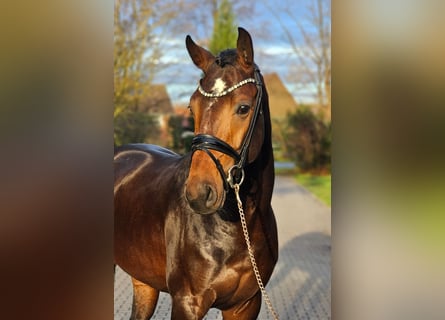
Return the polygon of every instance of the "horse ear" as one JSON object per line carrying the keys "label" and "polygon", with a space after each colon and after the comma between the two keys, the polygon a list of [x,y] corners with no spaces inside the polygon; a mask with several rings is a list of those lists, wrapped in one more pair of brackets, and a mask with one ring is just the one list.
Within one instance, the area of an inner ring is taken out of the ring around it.
{"label": "horse ear", "polygon": [[237,50],[238,60],[241,65],[245,68],[252,68],[254,60],[253,46],[251,37],[249,33],[244,29],[240,27],[239,26],[238,31],[239,33],[237,43]]}
{"label": "horse ear", "polygon": [[199,68],[205,73],[210,65],[215,59],[215,58],[212,53],[201,47],[196,44],[189,35],[187,35],[186,40],[186,47],[191,58],[195,65]]}

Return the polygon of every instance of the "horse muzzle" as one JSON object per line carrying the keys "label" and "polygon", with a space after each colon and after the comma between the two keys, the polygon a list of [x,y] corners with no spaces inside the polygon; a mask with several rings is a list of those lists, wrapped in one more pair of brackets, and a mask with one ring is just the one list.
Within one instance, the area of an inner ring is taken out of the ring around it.
{"label": "horse muzzle", "polygon": [[195,182],[189,181],[186,186],[185,193],[185,197],[191,209],[200,214],[210,214],[214,213],[221,208],[224,203],[225,197],[225,192],[218,191],[216,186],[209,182]]}
{"label": "horse muzzle", "polygon": [[[233,185],[234,180],[241,183],[245,173],[240,165],[244,163],[243,158],[228,144],[219,138],[206,134],[200,134],[195,136],[192,142],[192,160],[186,187],[186,191],[185,196],[191,208],[195,211],[202,214],[212,213],[223,207],[226,194]],[[221,161],[209,150],[213,150],[223,154],[233,159],[235,163],[226,173]],[[240,173],[242,173],[242,179],[240,179]]]}

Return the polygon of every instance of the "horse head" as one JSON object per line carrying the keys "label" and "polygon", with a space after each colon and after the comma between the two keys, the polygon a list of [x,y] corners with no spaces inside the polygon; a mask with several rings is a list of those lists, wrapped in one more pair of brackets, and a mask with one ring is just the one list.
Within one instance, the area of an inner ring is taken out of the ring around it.
{"label": "horse head", "polygon": [[207,50],[199,46],[188,35],[186,39],[186,46],[190,56],[195,65],[203,71],[204,77],[200,80],[198,88],[191,97],[189,107],[194,117],[195,125],[195,137],[192,143],[192,157],[185,189],[185,196],[191,208],[196,212],[202,214],[210,214],[215,212],[223,206],[228,188],[235,183],[241,184],[244,176],[244,166],[258,157],[261,150],[264,138],[264,123],[262,93],[263,86],[262,77],[254,62],[254,55],[251,37],[246,30],[239,28],[239,32],[236,49],[225,50],[215,56]]}

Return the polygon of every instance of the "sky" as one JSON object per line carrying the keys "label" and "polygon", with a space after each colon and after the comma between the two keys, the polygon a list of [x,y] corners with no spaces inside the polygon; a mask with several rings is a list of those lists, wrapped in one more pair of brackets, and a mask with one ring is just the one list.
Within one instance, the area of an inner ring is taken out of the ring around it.
{"label": "sky", "polygon": [[[284,31],[278,20],[293,32],[295,39],[301,39],[295,21],[305,24],[307,13],[307,7],[311,0],[299,0],[291,2],[295,7],[291,9],[292,18],[282,10],[278,10],[276,2],[271,7],[266,0],[255,2],[255,13],[246,17],[236,17],[237,24],[246,29],[251,35],[254,47],[255,60],[263,74],[275,72],[279,74],[280,78],[298,103],[312,102],[315,90],[307,87],[303,88],[297,84],[288,81],[291,66],[296,64],[297,60],[287,39]],[[160,62],[170,65],[161,70],[154,79],[155,83],[165,83],[169,94],[174,105],[187,104],[191,95],[196,89],[201,72],[192,62],[185,47],[185,38],[187,33],[177,32],[168,38],[162,39],[165,50]],[[206,40],[190,34],[196,42]]]}

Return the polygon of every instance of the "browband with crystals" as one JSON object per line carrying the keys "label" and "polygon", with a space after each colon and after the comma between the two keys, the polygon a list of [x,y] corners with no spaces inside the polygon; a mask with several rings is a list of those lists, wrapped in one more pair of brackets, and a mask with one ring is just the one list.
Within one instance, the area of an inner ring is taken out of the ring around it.
{"label": "browband with crystals", "polygon": [[202,88],[200,84],[198,85],[198,89],[201,94],[206,97],[212,98],[216,98],[221,97],[227,94],[244,85],[248,83],[257,83],[257,81],[253,78],[248,78],[244,80],[243,80],[227,89],[219,93],[211,93],[207,92]]}

